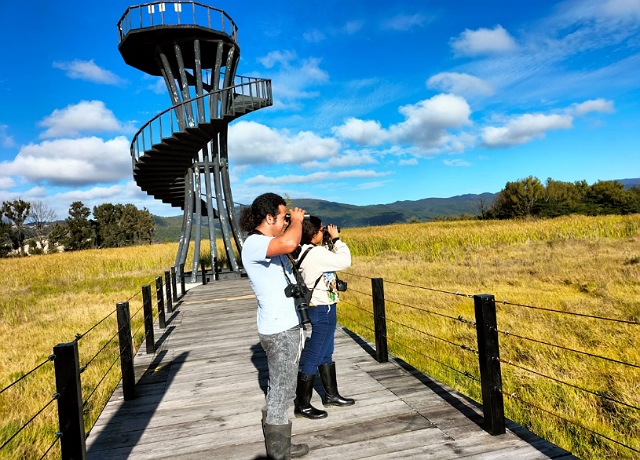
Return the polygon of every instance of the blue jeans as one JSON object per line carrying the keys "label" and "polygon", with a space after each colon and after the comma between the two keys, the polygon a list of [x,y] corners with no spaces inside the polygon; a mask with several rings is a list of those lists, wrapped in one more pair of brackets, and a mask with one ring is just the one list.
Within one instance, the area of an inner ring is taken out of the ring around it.
{"label": "blue jeans", "polygon": [[267,412],[266,423],[270,425],[283,425],[288,424],[288,409],[295,397],[298,367],[297,362],[300,340],[300,327],[295,327],[276,334],[265,335],[259,334],[260,342],[266,354],[268,363],[269,381],[266,397],[266,408]]}
{"label": "blue jeans", "polygon": [[337,320],[336,315],[336,303],[329,305],[324,305],[314,306],[309,308],[309,315],[312,326],[312,333],[305,346],[301,368],[301,372],[307,374],[316,374],[319,365],[332,363],[332,357],[334,350],[334,338]]}

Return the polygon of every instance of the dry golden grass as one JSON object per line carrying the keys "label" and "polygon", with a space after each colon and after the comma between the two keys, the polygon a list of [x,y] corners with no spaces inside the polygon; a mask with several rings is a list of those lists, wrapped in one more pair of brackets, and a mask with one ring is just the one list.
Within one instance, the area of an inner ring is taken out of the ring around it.
{"label": "dry golden grass", "polygon": [[[478,222],[472,221],[413,224],[343,230],[343,236],[352,249],[354,262],[345,278],[350,284],[338,311],[340,323],[373,341],[370,276],[384,278],[390,352],[481,402],[477,356],[459,345],[476,349],[474,326],[464,321],[474,322],[473,299],[459,294],[489,293],[509,304],[498,303],[499,330],[631,363],[640,363],[638,326],[566,315],[512,305],[518,304],[636,321],[640,321],[640,215],[600,217],[573,217],[544,221]],[[136,347],[143,339],[140,286],[151,283],[174,263],[176,243],[130,248],[69,253],[18,259],[0,259],[5,288],[0,305],[0,390],[48,358],[55,344],[70,341],[106,317],[105,321],[79,341],[81,366],[89,362],[115,333],[115,303],[129,299]],[[640,419],[638,411],[522,370],[517,365],[639,407],[640,372],[633,368],[500,334],[501,357],[514,363],[502,365],[505,391],[536,406],[522,405],[514,398],[505,399],[507,416],[585,459],[634,457],[625,449],[541,411],[537,407],[579,422],[591,429],[640,450]],[[54,390],[53,363],[49,363],[0,395],[0,445],[51,400]],[[120,378],[115,340],[100,353],[82,375],[83,397],[87,400],[84,429],[89,430]],[[55,402],[0,452],[0,458],[39,458],[53,442],[57,423]],[[55,445],[49,456],[59,455]]]}
{"label": "dry golden grass", "polygon": [[[56,344],[73,341],[77,334],[83,334],[102,320],[102,322],[78,341],[81,367],[91,362],[82,375],[83,399],[88,402],[85,407],[85,431],[90,429],[120,379],[120,365],[118,359],[115,306],[118,302],[129,301],[136,347],[140,345],[144,337],[141,290],[141,285],[150,284],[155,299],[155,276],[164,276],[164,271],[169,270],[175,258],[177,244],[162,244],[131,248],[92,250],[15,259],[0,259],[0,270],[3,275],[3,295],[0,299],[0,381],[0,389],[4,388],[38,365],[46,361]],[[49,362],[27,377],[0,394],[0,446],[52,399],[55,389],[53,363]],[[0,458],[39,458],[54,442],[57,429],[57,404],[53,402],[0,452]],[[51,457],[60,456],[57,443],[50,452]]]}
{"label": "dry golden grass", "polygon": [[[542,221],[480,222],[443,222],[343,230],[344,240],[351,246],[355,261],[345,277],[350,288],[342,297],[338,321],[372,341],[371,277],[384,278],[389,348],[390,352],[441,381],[481,402],[477,354],[461,347],[477,348],[473,299],[463,295],[491,293],[496,297],[501,358],[512,362],[502,364],[503,389],[514,397],[505,397],[506,416],[585,459],[632,458],[638,454],[592,433],[600,433],[640,451],[640,368],[640,353],[637,348],[640,330],[640,216],[574,217]],[[546,311],[541,308],[619,319],[636,323],[621,323]],[[538,343],[543,342],[637,365],[628,366]],[[572,384],[626,404],[620,404],[574,388]],[[545,410],[585,426],[588,431],[545,412]]]}

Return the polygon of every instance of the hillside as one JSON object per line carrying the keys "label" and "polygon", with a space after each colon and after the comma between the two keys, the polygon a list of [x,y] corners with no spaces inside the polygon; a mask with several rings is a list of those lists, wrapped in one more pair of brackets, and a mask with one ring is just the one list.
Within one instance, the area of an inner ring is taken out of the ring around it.
{"label": "hillside", "polygon": [[[395,223],[405,223],[413,221],[427,221],[449,216],[457,216],[462,214],[475,215],[479,213],[479,202],[489,203],[495,198],[495,194],[489,193],[484,193],[479,195],[471,194],[463,195],[446,198],[430,198],[414,201],[397,201],[392,203],[360,206],[315,199],[291,199],[293,205],[303,208],[310,214],[319,216],[326,222],[333,223],[341,227],[360,227],[385,225]],[[153,216],[156,224],[156,238],[161,241],[178,241],[181,234],[182,216],[166,217]]]}
{"label": "hillside", "polygon": [[[406,223],[414,221],[427,221],[463,215],[478,215],[482,206],[487,207],[495,198],[497,194],[493,193],[459,195],[447,198],[428,198],[412,201],[397,201],[387,204],[380,204],[361,206],[316,199],[291,198],[292,205],[305,209],[309,214],[320,216],[325,223],[333,223],[341,227],[349,228],[386,225],[396,223]],[[182,216],[168,217],[153,216],[156,223],[156,238],[161,241],[178,241],[181,234]],[[625,188],[638,187],[640,183],[640,178],[617,179]],[[241,210],[237,208],[238,215]]]}

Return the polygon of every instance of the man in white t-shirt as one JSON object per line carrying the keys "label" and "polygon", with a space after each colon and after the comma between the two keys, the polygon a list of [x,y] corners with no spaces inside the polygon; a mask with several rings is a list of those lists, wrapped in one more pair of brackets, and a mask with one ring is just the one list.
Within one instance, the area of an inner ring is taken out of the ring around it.
{"label": "man in white t-shirt", "polygon": [[299,246],[305,210],[294,208],[287,215],[286,202],[278,194],[268,193],[256,197],[251,206],[243,209],[240,220],[241,229],[250,233],[243,243],[242,262],[258,301],[257,323],[259,338],[268,360],[269,382],[266,398],[266,407],[263,411],[263,428],[268,458],[283,459],[300,457],[307,454],[309,449],[307,444],[291,445],[291,422],[288,417],[288,410],[295,396],[302,331],[293,298],[286,296],[284,291],[288,284],[296,282],[287,255]]}

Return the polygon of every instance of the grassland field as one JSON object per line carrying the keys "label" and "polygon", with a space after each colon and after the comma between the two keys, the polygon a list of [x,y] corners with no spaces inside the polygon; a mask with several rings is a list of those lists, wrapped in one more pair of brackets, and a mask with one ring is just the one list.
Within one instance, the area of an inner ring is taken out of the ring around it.
{"label": "grassland field", "polygon": [[[477,358],[472,294],[492,294],[496,297],[503,383],[506,416],[584,459],[637,458],[640,447],[640,350],[640,215],[595,217],[572,216],[550,220],[432,222],[342,230],[342,238],[351,248],[354,263],[342,276],[349,284],[338,309],[339,323],[374,342],[371,309],[371,277],[384,278],[389,351],[427,374],[481,402]],[[85,431],[89,431],[119,380],[115,318],[115,303],[129,299],[136,347],[143,341],[140,288],[168,270],[175,257],[177,242],[131,248],[95,250],[0,260],[4,291],[0,299],[0,427],[0,446],[50,401],[55,390],[52,363],[46,361],[55,344],[69,341],[89,330],[79,341],[81,365],[91,362],[82,375],[83,396],[85,400]],[[39,458],[53,445],[47,458],[60,457],[55,438],[57,419],[55,404],[49,406],[0,451],[0,458]],[[44,362],[43,366],[5,391],[1,390]]]}

